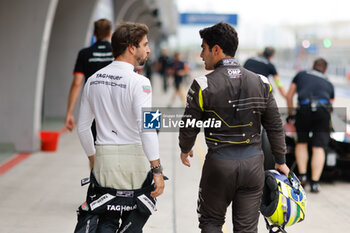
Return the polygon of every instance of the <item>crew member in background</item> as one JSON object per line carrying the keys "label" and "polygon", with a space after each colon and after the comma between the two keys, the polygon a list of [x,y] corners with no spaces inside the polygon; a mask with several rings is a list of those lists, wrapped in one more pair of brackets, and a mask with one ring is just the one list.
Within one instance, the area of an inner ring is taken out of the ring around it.
{"label": "crew member in background", "polygon": [[179,95],[184,105],[186,102],[186,95],[183,89],[183,83],[184,79],[189,72],[189,67],[185,62],[180,59],[180,55],[181,56],[179,52],[175,52],[174,57],[174,59],[170,66],[169,65],[168,72],[169,74],[173,75],[174,88],[175,88],[174,92],[171,99],[169,106],[173,105],[175,101],[177,96]]}
{"label": "crew member in background", "polygon": [[168,55],[167,54],[167,50],[163,48],[161,51],[161,54],[158,59],[157,64],[157,69],[163,80],[163,92],[166,93],[168,89],[168,70],[170,62],[170,59]]}
{"label": "crew member in background", "polygon": [[295,123],[297,134],[297,143],[295,149],[296,160],[300,176],[300,180],[303,186],[307,183],[307,166],[309,157],[308,152],[308,143],[311,143],[312,148],[311,167],[311,192],[318,193],[319,191],[319,183],[318,183],[322,173],[325,161],[325,151],[328,145],[330,138],[330,112],[332,103],[334,99],[334,86],[330,83],[325,75],[327,68],[327,63],[325,59],[319,58],[314,61],[312,70],[301,71],[295,76],[288,91],[287,96],[288,111],[290,116],[293,116],[294,112],[293,97],[296,92],[298,95],[298,106],[295,118]]}
{"label": "crew member in background", "polygon": [[[95,72],[109,64],[113,61],[112,49],[109,41],[111,34],[111,22],[106,19],[100,19],[94,22],[94,35],[96,38],[96,42],[91,46],[87,48],[82,49],[79,53],[76,62],[74,70],[74,76],[69,93],[65,124],[66,128],[71,131],[75,128],[75,120],[73,114],[74,108],[77,100],[80,94],[83,83],[85,83],[89,77],[95,73]],[[96,141],[96,128],[94,122],[91,128],[93,135]]]}
{"label": "crew member in background", "polygon": [[275,67],[273,63],[271,63],[271,60],[275,53],[275,49],[272,47],[266,47],[261,55],[254,57],[250,58],[245,62],[244,67],[245,68],[255,73],[263,75],[266,77],[273,76],[276,85],[279,90],[280,94],[285,98],[286,96],[286,92],[280,80],[279,76]]}

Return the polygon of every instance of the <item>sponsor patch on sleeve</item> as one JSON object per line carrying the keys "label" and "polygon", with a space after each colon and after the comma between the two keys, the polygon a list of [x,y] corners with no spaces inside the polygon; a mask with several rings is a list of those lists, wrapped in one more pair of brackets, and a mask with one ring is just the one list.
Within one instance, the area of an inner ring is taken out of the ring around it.
{"label": "sponsor patch on sleeve", "polygon": [[151,86],[147,85],[143,85],[142,87],[143,91],[144,92],[148,94],[151,93]]}

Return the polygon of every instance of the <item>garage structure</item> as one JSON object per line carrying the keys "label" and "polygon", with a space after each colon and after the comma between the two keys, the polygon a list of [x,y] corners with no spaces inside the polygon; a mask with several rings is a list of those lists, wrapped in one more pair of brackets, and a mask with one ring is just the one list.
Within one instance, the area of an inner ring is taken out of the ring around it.
{"label": "garage structure", "polygon": [[63,0],[34,0],[28,1],[15,0],[11,1],[0,1],[0,21],[1,39],[0,48],[2,52],[0,66],[0,144],[12,144],[17,152],[32,152],[40,149],[40,132],[42,128],[43,118],[59,118],[64,119],[67,105],[67,99],[73,76],[74,63],[79,50],[90,45],[93,32],[93,23],[100,15],[101,4],[110,11],[111,19],[114,24],[124,21],[142,22],[148,25],[151,31],[149,37],[150,45],[153,50],[159,50],[158,46],[170,35],[175,33],[177,25],[177,14],[175,5],[173,0]]}

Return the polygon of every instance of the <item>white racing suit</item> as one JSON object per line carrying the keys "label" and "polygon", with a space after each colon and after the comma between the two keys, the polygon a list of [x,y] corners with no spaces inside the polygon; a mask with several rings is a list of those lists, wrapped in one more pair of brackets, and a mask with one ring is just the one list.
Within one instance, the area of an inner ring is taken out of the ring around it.
{"label": "white racing suit", "polygon": [[149,217],[156,209],[156,199],[150,196],[150,192],[154,191],[154,184],[152,184],[153,177],[151,171],[148,175],[145,181],[140,189],[130,190],[124,190],[102,187],[98,184],[92,172],[91,171],[90,184],[87,193],[86,201],[77,209],[78,221],[74,233],[116,233],[141,233],[142,229]]}

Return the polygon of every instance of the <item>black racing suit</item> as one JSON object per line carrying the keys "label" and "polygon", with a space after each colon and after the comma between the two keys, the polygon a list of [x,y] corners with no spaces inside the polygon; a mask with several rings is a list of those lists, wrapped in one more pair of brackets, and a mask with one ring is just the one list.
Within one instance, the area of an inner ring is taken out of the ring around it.
{"label": "black racing suit", "polygon": [[150,196],[150,192],[154,190],[154,185],[152,184],[152,173],[150,172],[142,187],[142,188],[134,190],[122,190],[111,188],[101,187],[97,182],[92,172],[91,171],[90,181],[90,185],[88,189],[86,200],[77,210],[78,216],[78,221],[74,233],[142,233],[142,229],[149,217],[156,209],[156,199]]}
{"label": "black racing suit", "polygon": [[[269,59],[267,57],[263,56],[255,56],[257,57],[252,57],[247,60],[244,64],[243,66],[244,68],[257,74],[260,74],[268,78],[270,78],[270,76],[274,76],[278,74],[276,68],[273,63],[271,63]],[[263,130],[262,133],[262,144],[265,158],[264,161],[264,169],[266,170],[273,169],[274,167],[274,159],[270,152],[269,146],[270,144],[267,138],[267,136],[265,130]]]}
{"label": "black racing suit", "polygon": [[[215,233],[220,232],[225,219],[226,208],[232,201],[234,232],[257,232],[257,226],[261,196],[264,183],[263,154],[261,147],[261,123],[266,130],[271,144],[271,149],[277,163],[281,164],[285,163],[285,153],[286,149],[282,121],[274,98],[271,92],[271,86],[266,77],[255,74],[245,69],[238,64],[235,59],[223,59],[215,65],[215,70],[205,76],[194,80],[187,96],[187,103],[184,115],[183,121],[210,121],[215,123],[204,129],[208,152],[203,168],[199,191],[198,208],[200,227],[203,232]],[[179,145],[183,153],[189,152],[193,146],[200,128],[192,124],[191,127],[180,128]],[[221,121],[221,128],[217,123]]]}

